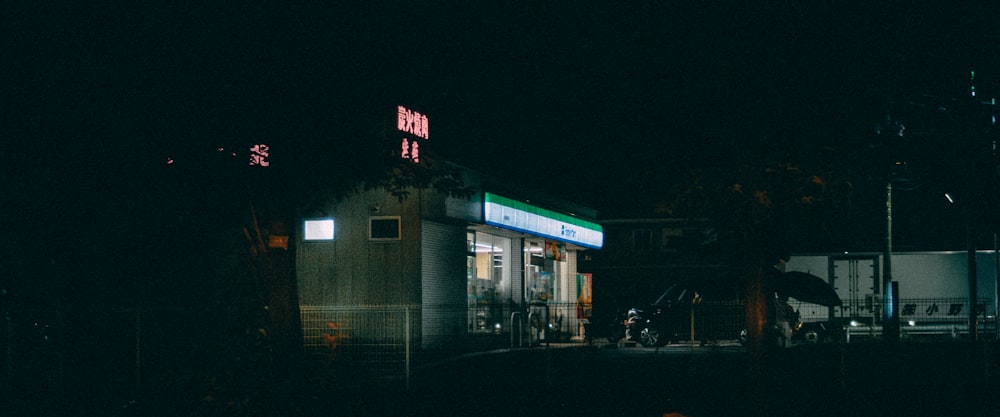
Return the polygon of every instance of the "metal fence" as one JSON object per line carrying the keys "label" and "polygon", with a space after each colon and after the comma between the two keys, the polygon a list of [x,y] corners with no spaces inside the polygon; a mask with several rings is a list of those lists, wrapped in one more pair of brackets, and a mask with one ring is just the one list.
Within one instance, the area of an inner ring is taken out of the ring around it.
{"label": "metal fence", "polygon": [[[435,306],[434,311],[466,323],[465,329],[458,329],[441,344],[424,343],[429,336],[420,329],[429,329],[432,323],[421,323],[423,308],[418,305],[358,306],[300,306],[305,352],[314,359],[335,362],[368,369],[369,374],[390,377],[407,375],[412,366],[444,356],[496,349],[522,348],[550,344],[587,343],[587,325],[597,320],[610,323],[617,317],[594,317],[589,304],[565,303],[487,305],[476,303],[447,307]],[[743,304],[736,302],[705,302],[684,310],[671,313],[672,324],[676,331],[674,340],[692,340],[705,341],[736,340],[743,326]]]}
{"label": "metal fence", "polygon": [[[606,311],[607,318],[594,316],[590,305],[574,303],[548,303],[535,305],[497,305],[475,304],[434,308],[466,323],[466,327],[452,335],[443,348],[427,351],[421,343],[426,336],[421,330],[428,323],[421,323],[421,305],[359,306],[302,306],[301,311],[305,351],[313,357],[365,367],[372,375],[405,377],[412,366],[430,358],[501,348],[519,348],[554,343],[586,343],[587,325],[596,322],[611,323],[619,317]],[[670,311],[671,341],[704,344],[738,340],[745,326],[744,303],[737,301],[708,301]],[[968,334],[967,303],[962,299],[906,299],[899,301],[904,337],[962,336]],[[828,322],[835,326],[836,341],[860,342],[860,335],[881,335],[881,300],[872,300],[865,312],[848,314],[840,308],[831,309],[792,302],[792,308],[801,312],[803,322]],[[979,303],[981,321],[977,322],[981,337],[995,338],[996,321],[989,300]],[[840,338],[846,333],[857,335],[853,340]]]}
{"label": "metal fence", "polygon": [[326,356],[331,359],[363,363],[370,366],[397,365],[406,361],[414,346],[419,344],[421,334],[419,321],[420,307],[413,305],[391,305],[387,306],[300,306],[300,313],[303,329],[304,347],[306,354],[313,356]]}
{"label": "metal fence", "polygon": [[[165,308],[86,310],[59,308],[16,308],[7,310],[0,335],[2,386],[4,398],[29,398],[28,393],[57,393],[79,382],[83,375],[103,383],[93,385],[94,392],[85,394],[94,401],[104,398],[106,403],[156,387],[202,380],[227,361],[245,368],[267,361],[254,346],[256,332],[246,332],[246,326],[232,327],[234,317],[221,317],[219,311],[194,308]],[[415,366],[465,353],[553,344],[586,343],[586,324],[599,322],[612,323],[617,317],[609,311],[594,313],[589,305],[573,303],[531,304],[434,306],[434,315],[426,314],[427,306],[413,305],[361,306],[301,306],[300,311],[304,351],[310,358],[348,368],[362,369],[368,377],[406,378]],[[903,299],[899,300],[900,334],[904,340],[968,340],[970,331],[967,299]],[[674,341],[706,342],[736,340],[744,326],[744,305],[739,302],[705,302],[673,312]],[[854,343],[877,339],[882,335],[881,300],[873,300],[862,314],[847,314],[842,310],[818,309],[808,314],[804,313],[815,306],[792,305],[803,313],[802,321],[830,321],[845,333],[834,341]],[[997,339],[996,308],[989,299],[978,302],[976,327],[980,339]],[[441,315],[449,318],[448,334],[439,334],[445,343],[427,349],[430,322]],[[237,352],[233,346],[245,346]]]}

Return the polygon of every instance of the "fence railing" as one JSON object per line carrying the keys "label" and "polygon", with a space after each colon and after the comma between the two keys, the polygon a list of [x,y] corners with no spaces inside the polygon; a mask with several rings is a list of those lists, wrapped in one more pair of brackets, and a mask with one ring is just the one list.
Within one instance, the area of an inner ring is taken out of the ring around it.
{"label": "fence railing", "polygon": [[419,306],[409,305],[392,305],[388,306],[300,306],[300,315],[303,328],[304,350],[309,355],[337,355],[351,360],[374,364],[386,362],[395,363],[405,359],[406,350],[420,340],[419,314],[420,310]]}
{"label": "fence railing", "polygon": [[[443,336],[421,332],[433,327],[433,323],[422,323],[425,308],[417,305],[361,306],[300,306],[305,352],[313,358],[344,363],[369,369],[373,375],[406,377],[411,366],[443,356],[495,349],[519,348],[557,343],[586,343],[586,325],[597,318],[591,316],[590,305],[571,303],[553,303],[520,305],[491,305],[478,303],[470,305],[433,306],[435,317],[448,317],[449,321],[466,323],[465,328],[444,337],[439,343],[427,343],[429,338]],[[735,302],[705,302],[670,318],[676,322],[676,340],[736,340],[743,325],[743,304]],[[601,320],[616,320],[613,316]]]}
{"label": "fence railing", "polygon": [[[899,300],[897,313],[899,318],[899,336],[905,340],[931,340],[968,339],[974,328],[970,324],[969,300],[965,298],[913,298]],[[877,299],[873,299],[865,305],[864,314],[846,315],[835,311],[835,318],[843,325],[845,341],[851,343],[881,338],[885,324],[883,317],[883,303]],[[992,300],[980,300],[977,304],[975,316],[975,329],[978,338],[993,339],[998,338],[996,310]]]}
{"label": "fence railing", "polygon": [[[199,378],[197,373],[183,374],[179,363],[195,369],[217,366],[222,361],[238,362],[241,367],[256,359],[261,350],[245,345],[259,342],[243,327],[233,328],[234,317],[222,317],[218,311],[195,308],[163,308],[87,310],[58,308],[9,309],[0,324],[0,373],[4,398],[24,397],[18,393],[60,389],[61,382],[88,371],[86,358],[101,362],[93,367],[104,372],[101,394],[109,399],[141,392],[151,387]],[[463,353],[544,345],[548,343],[584,343],[586,323],[615,321],[611,310],[592,314],[590,306],[573,303],[550,303],[542,305],[487,305],[481,303],[446,306],[393,305],[379,306],[300,306],[304,352],[312,358],[364,370],[365,376],[406,378],[414,366]],[[967,299],[900,299],[901,336],[912,339],[967,339],[970,331]],[[713,341],[736,340],[744,326],[743,303],[707,301],[673,315],[677,341]],[[850,344],[881,336],[881,300],[874,300],[852,316],[841,309],[834,309],[834,325],[851,335]],[[996,309],[991,299],[979,301],[976,325],[981,340],[997,338]],[[831,321],[829,309],[793,304],[802,314],[802,321]],[[436,320],[444,316],[448,326],[437,325]],[[439,338],[439,343],[427,343],[430,337]],[[232,346],[244,346],[244,351],[233,351]]]}
{"label": "fence railing", "polygon": [[[412,362],[443,355],[503,348],[518,348],[553,343],[582,343],[587,340],[586,325],[595,322],[611,323],[616,317],[597,317],[590,315],[592,306],[578,303],[549,303],[534,305],[498,305],[480,304],[434,307],[436,313],[466,324],[464,331],[455,332],[433,351],[424,350],[422,343],[428,336],[420,331],[431,324],[421,322],[422,307],[418,305],[392,306],[311,307],[303,306],[301,310],[305,350],[310,355],[348,361],[374,369],[381,375],[404,375]],[[707,343],[738,340],[745,326],[743,302],[734,301],[706,301],[701,303],[673,310],[666,319],[674,333],[670,335],[672,341]],[[903,299],[900,306],[904,335],[923,336],[968,333],[967,303],[960,299]],[[849,332],[874,334],[873,329],[881,323],[881,302],[872,300],[866,307],[870,313],[845,315],[845,311],[835,306],[832,318],[829,308],[792,302],[791,307],[799,312],[803,322],[832,322],[831,337]],[[996,337],[996,321],[989,301],[980,302],[981,319],[977,324],[982,337]]]}

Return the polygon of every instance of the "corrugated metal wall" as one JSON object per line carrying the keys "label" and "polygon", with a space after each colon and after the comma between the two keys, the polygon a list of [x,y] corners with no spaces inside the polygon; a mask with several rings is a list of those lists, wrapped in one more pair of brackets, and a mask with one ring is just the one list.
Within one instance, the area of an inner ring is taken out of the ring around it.
{"label": "corrugated metal wall", "polygon": [[422,344],[423,348],[443,348],[450,342],[456,342],[464,336],[467,317],[466,294],[467,290],[466,273],[466,231],[464,227],[425,221],[421,224],[423,228],[421,249],[422,267],[421,298]]}

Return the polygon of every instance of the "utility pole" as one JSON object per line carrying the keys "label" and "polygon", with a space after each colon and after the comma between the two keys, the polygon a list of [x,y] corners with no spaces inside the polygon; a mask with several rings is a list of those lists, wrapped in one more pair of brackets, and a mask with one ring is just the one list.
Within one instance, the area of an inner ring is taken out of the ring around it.
{"label": "utility pole", "polygon": [[[976,243],[973,229],[972,220],[974,213],[970,212],[972,199],[967,197],[962,211],[965,218],[968,258],[968,265],[967,270],[968,274],[969,308],[969,333],[970,341],[974,343],[978,340],[978,298],[977,274],[976,265]],[[970,198],[975,191],[976,175],[976,136],[979,129],[973,128],[968,150],[970,162],[968,184]],[[975,71],[970,70],[970,99],[976,102]],[[974,125],[977,121],[978,111],[972,111]]]}
{"label": "utility pole", "polygon": [[[989,133],[991,137],[991,181],[989,189],[991,190],[991,198],[986,202],[989,206],[989,212],[994,213],[997,208],[997,198],[1000,182],[1000,155],[998,155],[1000,144],[997,137],[997,129],[996,98],[991,98],[988,104],[990,107],[990,126]],[[993,235],[994,259],[994,319],[996,322],[1000,309],[1000,235],[998,235],[998,224],[995,213],[989,220],[992,227]],[[994,324],[994,337],[1000,341],[1000,325]]]}
{"label": "utility pole", "polygon": [[893,143],[894,137],[902,138],[904,136],[905,126],[897,122],[892,121],[891,117],[887,117],[883,132],[881,128],[879,133],[883,134],[886,157],[886,241],[884,252],[882,294],[883,341],[889,343],[897,341],[899,337],[899,317],[895,307],[898,303],[898,286],[893,286],[892,273],[893,232],[892,205],[893,183],[900,174],[899,170],[905,168],[905,163],[896,159],[893,150]]}
{"label": "utility pole", "polygon": [[894,310],[897,295],[893,291],[891,266],[892,262],[892,179],[890,174],[886,188],[886,220],[887,224],[886,241],[883,268],[883,340],[886,342],[894,342],[898,340],[899,334],[899,326],[898,313]]}

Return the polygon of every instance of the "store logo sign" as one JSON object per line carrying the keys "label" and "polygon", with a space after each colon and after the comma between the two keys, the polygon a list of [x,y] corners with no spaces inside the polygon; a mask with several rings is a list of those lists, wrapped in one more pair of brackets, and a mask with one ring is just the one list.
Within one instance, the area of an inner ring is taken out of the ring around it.
{"label": "store logo sign", "polygon": [[512,230],[519,231],[568,243],[576,244],[587,248],[598,249],[603,246],[603,230],[600,225],[565,214],[545,209],[490,193],[485,193],[483,218],[485,224]]}

